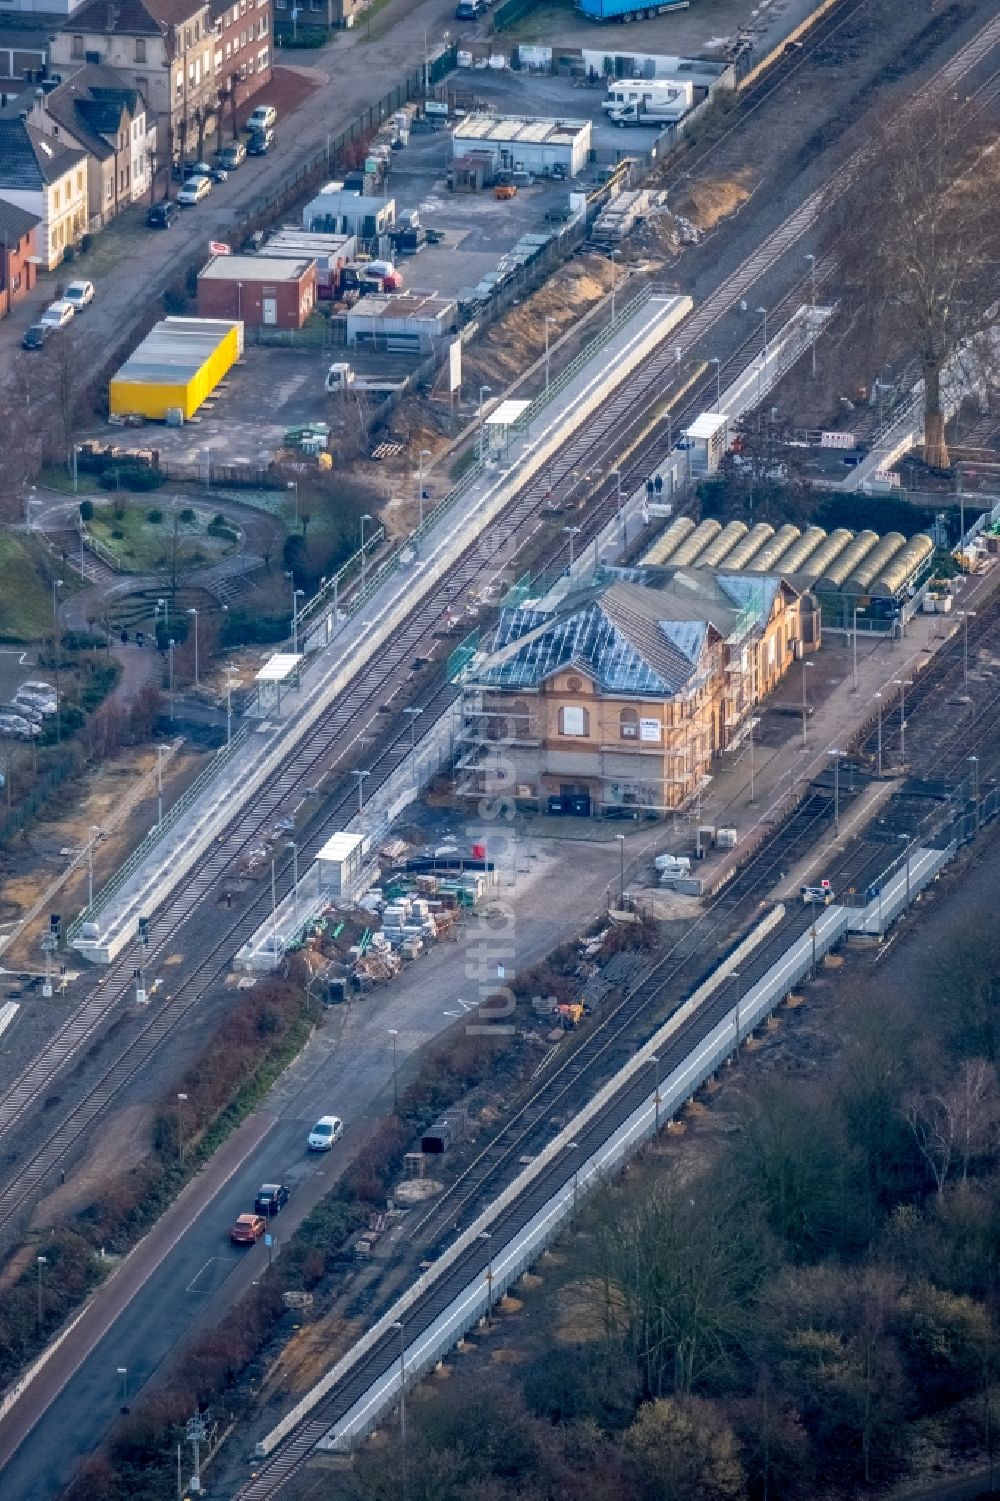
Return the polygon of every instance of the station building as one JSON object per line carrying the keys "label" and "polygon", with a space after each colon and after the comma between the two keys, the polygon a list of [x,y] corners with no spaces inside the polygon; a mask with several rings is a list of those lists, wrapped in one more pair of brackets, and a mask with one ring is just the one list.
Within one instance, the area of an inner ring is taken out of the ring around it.
{"label": "station building", "polygon": [[796,658],[819,645],[819,620],[815,600],[778,575],[716,575],[693,571],[632,567],[601,570],[587,581],[562,580],[548,596],[503,609],[487,652],[470,664],[464,688],[457,786],[464,797],[502,796],[537,810],[599,816],[628,813],[659,816],[690,803],[708,783],[717,757],[740,744],[750,731],[754,706],[776,686]]}

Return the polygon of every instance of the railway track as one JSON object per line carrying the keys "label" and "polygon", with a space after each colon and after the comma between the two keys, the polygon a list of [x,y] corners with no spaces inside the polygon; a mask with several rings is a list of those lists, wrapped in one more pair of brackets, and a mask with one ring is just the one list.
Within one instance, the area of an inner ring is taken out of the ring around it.
{"label": "railway track", "polygon": [[[262,838],[280,808],[307,788],[335,751],[335,764],[343,760],[343,745],[354,746],[375,718],[388,678],[404,669],[406,659],[430,642],[448,604],[465,591],[493,581],[506,564],[511,535],[524,542],[541,524],[552,481],[575,483],[582,467],[600,471],[646,421],[646,410],[658,402],[678,370],[672,352],[660,351],[620,390],[612,394],[587,425],[560,453],[544,478],[535,479],[517,493],[504,515],[471,544],[434,595],[422,603],[390,644],[377,669],[366,672],[327,710],[305,746],[298,746],[251,812],[240,812],[181,892],[175,893],[152,918],[147,968],[164,952],[225,872]],[[268,903],[260,898],[228,925],[191,974],[182,980],[173,996],[106,1068],[84,1098],[47,1137],[15,1180],[0,1189],[0,1209],[8,1216],[36,1197],[45,1178],[195,1004],[207,985],[228,969],[228,957],[258,922]],[[118,962],[0,1099],[0,1134],[11,1131],[35,1102],[44,1103],[54,1083],[131,993],[133,957]],[[678,336],[688,353],[814,223],[829,189],[813,194],[729,276],[683,326]],[[998,17],[941,69],[925,90],[933,95],[951,87],[982,60],[1000,39]],[[400,761],[402,734],[394,736],[376,758],[370,790],[390,773],[393,749]],[[324,817],[328,825],[347,804],[346,791]],[[606,501],[595,506],[591,523],[597,530],[597,517],[609,509]],[[290,888],[288,861],[281,873],[282,895]],[[834,179],[842,184],[850,163]]]}

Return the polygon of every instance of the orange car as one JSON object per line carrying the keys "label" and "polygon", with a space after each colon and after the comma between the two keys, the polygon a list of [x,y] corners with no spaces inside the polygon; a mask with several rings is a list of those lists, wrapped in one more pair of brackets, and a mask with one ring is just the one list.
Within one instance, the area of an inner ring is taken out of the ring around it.
{"label": "orange car", "polygon": [[261,1216],[254,1214],[241,1214],[231,1228],[230,1233],[230,1239],[235,1244],[255,1244],[265,1233],[267,1228],[265,1219]]}

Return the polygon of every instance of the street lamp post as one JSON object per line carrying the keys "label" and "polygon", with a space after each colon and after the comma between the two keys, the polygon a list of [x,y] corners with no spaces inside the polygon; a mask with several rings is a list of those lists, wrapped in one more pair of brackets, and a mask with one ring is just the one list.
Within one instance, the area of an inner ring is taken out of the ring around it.
{"label": "street lamp post", "polygon": [[240,686],[240,679],[230,674],[226,679],[227,701],[227,747],[231,742],[232,718],[232,692],[234,687]]}
{"label": "street lamp post", "polygon": [[552,316],[545,316],[544,321],[545,355],[545,393],[548,394],[550,382],[550,359],[549,328],[557,322]]}
{"label": "street lamp post", "polygon": [[398,1029],[393,1028],[388,1030],[388,1034],[392,1039],[392,1069],[394,1112],[398,1114],[399,1101],[398,1096],[397,1051],[397,1045]]}
{"label": "street lamp post", "polygon": [[906,688],[912,686],[912,680],[907,680],[900,678],[892,678],[892,685],[900,687],[900,759],[901,765],[905,765],[905,731],[906,727],[905,696]]}
{"label": "street lamp post", "polygon": [[807,695],[807,669],[812,666],[803,653],[802,662],[802,749],[806,751],[808,747],[807,730],[808,702]]}
{"label": "street lamp post", "polygon": [[757,385],[758,399],[761,392],[761,383],[766,380],[769,362],[768,319],[768,313],[766,307],[760,306],[755,311],[763,316],[763,359],[760,374]]}
{"label": "street lamp post", "polygon": [[483,383],[479,388],[478,412],[477,416],[478,430],[478,458],[481,464],[483,460],[484,437],[483,414],[484,395],[492,394],[492,387]]}
{"label": "street lamp post", "polygon": [[359,815],[363,810],[363,789],[364,779],[371,775],[370,770],[363,770],[357,769],[352,771],[352,775],[358,779],[358,809]]}
{"label": "street lamp post", "polygon": [[969,755],[968,760],[973,771],[973,797],[979,803],[979,757],[976,755]]}
{"label": "street lamp post", "polygon": [[411,775],[414,787],[416,784],[415,729],[416,720],[424,712],[422,707],[408,706],[402,711],[410,718],[410,747]]}
{"label": "street lamp post", "polygon": [[73,467],[73,491],[74,495],[78,494],[78,456],[82,445],[74,444],[72,453]]}
{"label": "street lamp post", "polygon": [[288,840],[285,845],[292,850],[293,858],[293,916],[297,918],[298,898],[298,844],[293,840]]}
{"label": "street lamp post", "polygon": [[964,610],[959,612],[963,619],[963,693],[965,698],[969,699],[969,644],[968,627],[969,619],[976,617],[977,611]]}
{"label": "street lamp post", "polygon": [[567,525],[562,530],[569,535],[569,570],[572,570],[574,563],[574,540],[576,535],[580,532],[581,528],[577,526]]}
{"label": "street lamp post", "polygon": [[610,471],[616,482],[616,504],[618,525],[623,548],[626,540],[625,533],[625,521],[623,510],[622,476],[620,468],[616,468]]}
{"label": "street lamp post", "polygon": [[408,1489],[407,1478],[406,1443],[405,1370],[405,1349],[404,1326],[401,1321],[393,1321],[391,1327],[397,1331],[399,1335],[400,1402],[400,1439],[403,1475],[403,1494],[405,1498]]}
{"label": "street lamp post", "polygon": [[99,826],[90,826],[89,830],[90,838],[87,848],[88,860],[88,908],[93,906],[93,892],[94,874],[93,855],[95,843],[101,832]]}
{"label": "street lamp post", "polygon": [[299,600],[304,597],[304,590],[300,588],[293,588],[292,593],[292,624],[293,646],[293,655],[298,656],[298,620],[300,608],[299,604]]}
{"label": "street lamp post", "polygon": [[128,1413],[127,1391],[128,1367],[122,1366],[116,1368],[117,1375],[121,1377],[122,1384],[121,1405],[121,1413]]}
{"label": "street lamp post", "polygon": [[621,252],[614,248],[610,253],[610,257],[612,268],[611,301],[611,323],[614,324],[616,317],[617,271],[617,261]]}
{"label": "street lamp post", "polygon": [[168,748],[163,746],[157,746],[157,825],[162,824],[163,810],[163,785],[162,778],[163,758],[168,752]]}
{"label": "street lamp post", "polygon": [[620,910],[624,910],[624,868],[625,836],[619,833],[616,837],[619,843],[620,861],[620,888],[619,892],[620,902]]}
{"label": "street lamp post", "polygon": [[755,801],[755,740],[754,735],[757,719],[751,715],[749,723],[749,806],[753,806]]}
{"label": "street lamp post", "polygon": [[492,1328],[492,1286],[493,1280],[492,1257],[492,1249],[491,1245],[492,1235],[490,1231],[481,1231],[477,1238],[485,1243],[488,1253],[486,1277],[487,1287],[487,1321],[488,1327]]}
{"label": "street lamp post", "polygon": [[422,529],[424,516],[424,460],[432,457],[432,451],[425,448],[420,450],[419,457],[418,479],[419,491],[418,497],[419,507],[419,525]]}
{"label": "street lamp post", "polygon": [[812,378],[816,379],[817,371],[816,354],[817,332],[815,325],[816,288],[816,254],[809,253],[804,257],[810,267],[810,302],[811,370]]}
{"label": "street lamp post", "polygon": [[287,482],[287,488],[294,492],[294,521],[295,529],[298,530],[300,524],[299,505],[299,483],[297,479],[292,479]]}
{"label": "street lamp post", "polygon": [[844,752],[834,746],[827,753],[834,758],[834,827],[835,837],[839,837],[840,831],[839,775],[839,765]]}
{"label": "street lamp post", "polygon": [[168,674],[170,717],[172,722],[175,717],[174,680],[174,651],[175,643],[173,638],[168,639]]}
{"label": "street lamp post", "polygon": [[47,1265],[48,1258],[44,1255],[38,1254],[36,1258],[37,1270],[37,1333],[41,1339],[43,1320],[43,1295],[42,1272],[43,1267]]}
{"label": "street lamp post", "polygon": [[185,1157],[184,1133],[183,1124],[183,1107],[189,1098],[186,1093],[178,1092],[176,1096],[178,1117],[178,1154],[180,1164],[183,1168]]}
{"label": "street lamp post", "polygon": [[853,608],[852,651],[852,692],[858,692],[858,658],[857,653],[858,643],[857,630],[858,606],[855,601]]}
{"label": "street lamp post", "polygon": [[195,688],[200,687],[199,662],[198,612],[197,607],[189,607],[186,613],[193,618],[194,624],[194,656]]}
{"label": "street lamp post", "polygon": [[874,694],[877,704],[877,775],[880,779],[882,775],[883,758],[882,751],[883,745],[882,722],[882,707],[883,693],[879,691]]}
{"label": "street lamp post", "polygon": [[716,367],[716,413],[721,412],[721,357],[712,357],[708,362]]}
{"label": "street lamp post", "polygon": [[275,956],[275,963],[277,963],[278,948],[276,914],[276,871],[275,858],[272,854],[271,863],[272,938],[272,949]]}
{"label": "street lamp post", "polygon": [[660,1130],[660,1107],[661,1103],[660,1086],[660,1056],[652,1053],[649,1060],[655,1070],[655,1087],[654,1100],[655,1122],[655,1133],[658,1137]]}
{"label": "street lamp post", "polygon": [[360,519],[360,555],[361,589],[364,594],[366,583],[365,523],[373,519],[369,513],[363,513]]}

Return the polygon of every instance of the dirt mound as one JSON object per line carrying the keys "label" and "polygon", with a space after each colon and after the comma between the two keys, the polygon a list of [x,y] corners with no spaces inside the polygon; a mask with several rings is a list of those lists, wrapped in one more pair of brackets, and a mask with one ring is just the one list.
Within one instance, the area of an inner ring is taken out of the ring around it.
{"label": "dirt mound", "polygon": [[737,211],[750,197],[751,189],[742,174],[730,179],[689,183],[680,197],[672,201],[670,206],[674,213],[687,219],[700,231],[710,230],[721,221]]}

